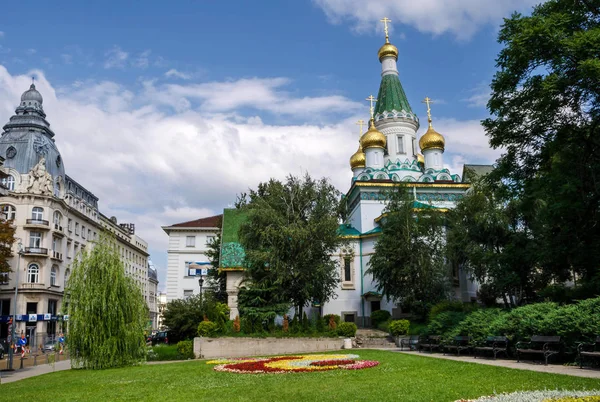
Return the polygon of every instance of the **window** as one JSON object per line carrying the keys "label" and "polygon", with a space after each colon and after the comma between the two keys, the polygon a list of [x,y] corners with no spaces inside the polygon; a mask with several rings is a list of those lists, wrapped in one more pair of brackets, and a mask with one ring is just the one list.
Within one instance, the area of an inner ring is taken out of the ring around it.
{"label": "window", "polygon": [[52,265],[50,276],[50,285],[53,286],[57,286],[57,285],[56,281],[58,272],[58,268],[55,264],[53,267]]}
{"label": "window", "polygon": [[64,280],[64,285],[66,288],[70,275],[70,269],[66,269],[65,271]]}
{"label": "window", "polygon": [[405,154],[404,141],[404,136],[402,135],[398,135],[397,138],[397,153]]}
{"label": "window", "polygon": [[53,221],[55,225],[61,226],[62,221],[62,217],[59,211],[55,211],[53,217]]}
{"label": "window", "polygon": [[16,217],[16,209],[13,205],[6,205],[6,204],[1,207],[1,210],[7,220],[14,220]]}
{"label": "window", "polygon": [[39,207],[34,207],[32,211],[32,220],[38,220],[38,221],[43,219],[43,208]]}
{"label": "window", "polygon": [[344,258],[344,281],[346,282],[350,282],[352,281],[351,268],[351,259],[349,258]]}
{"label": "window", "polygon": [[356,314],[357,313],[342,313],[343,315],[343,321],[346,322],[350,322],[355,323],[356,319],[355,320]]}
{"label": "window", "polygon": [[207,236],[206,240],[206,244],[209,245],[214,241],[215,236],[214,236],[208,235],[210,236]]}
{"label": "window", "polygon": [[68,221],[68,228],[69,232],[72,232],[72,219],[69,218]]}
{"label": "window", "polygon": [[37,310],[38,304],[37,302],[28,302],[26,305],[26,314],[37,314]]}
{"label": "window", "polygon": [[60,197],[60,188],[61,190],[60,183],[57,181],[56,180],[54,187],[54,196],[59,197]]}
{"label": "window", "polygon": [[413,138],[412,141],[413,155],[417,155],[417,149],[416,142],[416,138]]}
{"label": "window", "polygon": [[195,236],[186,236],[186,247],[195,247]]}
{"label": "window", "polygon": [[67,254],[67,258],[72,258],[71,249],[72,243],[71,241],[67,241],[67,248],[66,252]]}
{"label": "window", "polygon": [[75,234],[78,235],[79,235],[79,224],[77,221],[75,224]]}
{"label": "window", "polygon": [[93,239],[96,240],[97,240],[97,233],[95,232],[93,232]]}
{"label": "window", "polygon": [[52,246],[52,250],[56,252],[60,251],[61,247],[61,241],[59,238],[53,237]]}
{"label": "window", "polygon": [[2,178],[1,183],[1,184],[9,190],[12,191],[14,191],[15,185],[15,178],[11,175],[7,176],[9,177]]}
{"label": "window", "polygon": [[381,309],[381,301],[371,301],[371,312],[373,312],[377,311]]}
{"label": "window", "polygon": [[30,232],[30,247],[33,248],[41,248],[42,239],[42,235],[41,232]]}
{"label": "window", "polygon": [[0,272],[0,285],[5,285],[9,283],[9,273],[7,272]]}
{"label": "window", "polygon": [[184,298],[189,298],[189,297],[193,296],[193,290],[184,290],[183,293]]}
{"label": "window", "polygon": [[87,234],[87,238],[90,240],[92,240],[91,234],[91,230],[89,229],[88,228]]}
{"label": "window", "polygon": [[84,225],[82,225],[81,230],[81,234],[82,238],[86,238],[86,229]]}
{"label": "window", "polygon": [[30,283],[38,283],[39,279],[40,267],[36,264],[30,264],[28,268],[27,275],[27,282]]}

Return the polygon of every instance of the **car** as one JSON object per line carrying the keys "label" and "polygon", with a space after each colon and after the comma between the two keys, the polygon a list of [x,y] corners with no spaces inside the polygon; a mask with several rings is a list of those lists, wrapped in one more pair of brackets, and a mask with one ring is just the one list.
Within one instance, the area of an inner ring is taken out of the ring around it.
{"label": "car", "polygon": [[159,331],[154,335],[152,337],[152,341],[151,341],[153,346],[157,344],[173,344],[177,343],[178,340],[174,333],[170,331],[166,330],[167,331]]}
{"label": "car", "polygon": [[43,345],[42,350],[44,352],[51,352],[55,350],[58,350],[58,343],[57,341],[49,340]]}

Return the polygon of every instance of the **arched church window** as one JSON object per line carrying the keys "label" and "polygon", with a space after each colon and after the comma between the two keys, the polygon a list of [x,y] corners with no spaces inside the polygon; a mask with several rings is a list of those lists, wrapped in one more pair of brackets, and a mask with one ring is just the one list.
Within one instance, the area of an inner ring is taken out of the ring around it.
{"label": "arched church window", "polygon": [[15,180],[14,176],[10,175],[8,177],[4,177],[1,181],[2,185],[10,191],[14,191],[15,185]]}
{"label": "arched church window", "polygon": [[27,277],[27,282],[30,283],[38,283],[40,270],[39,265],[33,263],[28,266]]}
{"label": "arched church window", "polygon": [[60,192],[61,188],[59,181],[58,180],[55,182],[54,191],[54,196],[58,197],[60,196]]}

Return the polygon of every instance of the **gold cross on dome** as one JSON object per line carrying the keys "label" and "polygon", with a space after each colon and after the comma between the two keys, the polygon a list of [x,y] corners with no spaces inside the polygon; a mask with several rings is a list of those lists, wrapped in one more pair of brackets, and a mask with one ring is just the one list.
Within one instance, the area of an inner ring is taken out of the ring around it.
{"label": "gold cross on dome", "polygon": [[375,102],[378,100],[372,96],[374,95],[370,95],[366,100],[370,102],[370,111],[371,119],[374,119],[374,102]]}
{"label": "gold cross on dome", "polygon": [[363,125],[365,124],[364,120],[360,119],[362,120],[358,120],[355,124],[360,126],[360,134],[362,137],[363,131]]}
{"label": "gold cross on dome", "polygon": [[431,128],[432,119],[431,115],[431,111],[430,104],[434,103],[434,101],[428,97],[427,97],[421,102],[424,103],[427,105],[427,112],[429,125]]}
{"label": "gold cross on dome", "polygon": [[388,23],[392,21],[386,17],[382,18],[384,19],[379,20],[384,23],[384,30],[386,39],[386,43],[389,43],[389,38]]}

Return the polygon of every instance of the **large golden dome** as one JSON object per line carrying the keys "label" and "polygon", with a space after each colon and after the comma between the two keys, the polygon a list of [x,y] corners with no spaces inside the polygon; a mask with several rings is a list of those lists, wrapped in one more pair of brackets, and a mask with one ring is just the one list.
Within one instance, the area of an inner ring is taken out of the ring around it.
{"label": "large golden dome", "polygon": [[358,168],[365,168],[366,166],[366,158],[359,141],[359,146],[357,151],[351,156],[350,161],[350,165],[352,170]]}
{"label": "large golden dome", "polygon": [[387,42],[379,49],[378,53],[378,57],[381,62],[384,57],[390,56],[394,57],[397,62],[398,58],[398,51],[397,47],[392,44],[388,42]]}
{"label": "large golden dome", "polygon": [[372,119],[369,130],[361,137],[360,142],[362,149],[365,150],[371,148],[385,148],[386,144],[386,136],[376,129]]}
{"label": "large golden dome", "polygon": [[445,140],[443,136],[439,133],[430,125],[427,131],[421,138],[419,142],[419,145],[422,151],[430,149],[441,149],[443,153],[445,149]]}
{"label": "large golden dome", "polygon": [[425,163],[424,156],[421,154],[417,154],[417,162],[423,164]]}

